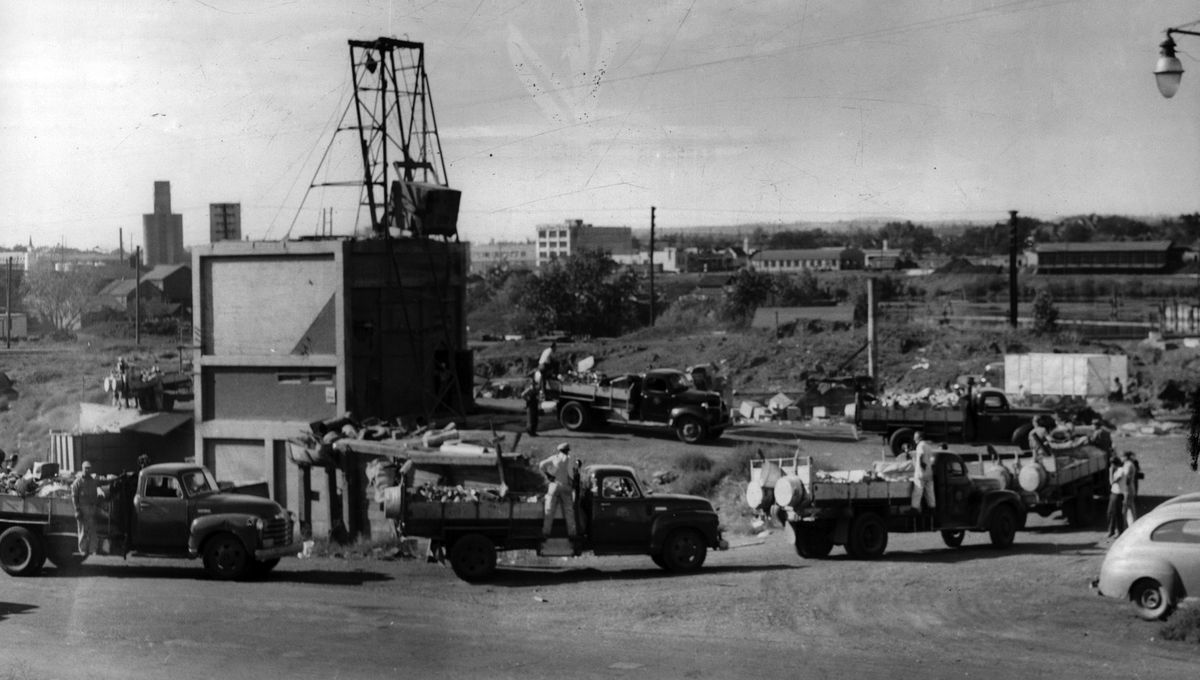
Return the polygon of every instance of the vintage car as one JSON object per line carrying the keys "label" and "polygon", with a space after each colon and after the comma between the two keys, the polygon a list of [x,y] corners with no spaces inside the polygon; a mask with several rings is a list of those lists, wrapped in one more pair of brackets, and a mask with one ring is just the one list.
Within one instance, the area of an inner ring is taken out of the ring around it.
{"label": "vintage car", "polygon": [[1101,567],[1099,579],[1094,583],[1102,596],[1129,600],[1137,614],[1147,620],[1165,619],[1183,598],[1200,597],[1200,503],[1189,493],[1189,498],[1169,501],[1143,516],[1116,539],[1109,549]]}

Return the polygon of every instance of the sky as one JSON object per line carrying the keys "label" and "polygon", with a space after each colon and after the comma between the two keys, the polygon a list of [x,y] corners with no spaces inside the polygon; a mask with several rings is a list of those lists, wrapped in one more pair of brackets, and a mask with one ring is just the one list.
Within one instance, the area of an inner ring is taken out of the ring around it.
{"label": "sky", "polygon": [[475,242],[533,238],[536,226],[577,218],[596,225],[649,228],[651,205],[659,228],[865,219],[1006,221],[1010,210],[1046,220],[1077,214],[1173,215],[1200,210],[1200,37],[1178,36],[1179,55],[1188,73],[1171,101],[1158,95],[1152,72],[1164,30],[1200,21],[1200,4],[1180,1],[1082,0],[394,0],[5,0],[0,3],[0,248],[25,243],[111,249],[141,245],[142,215],[153,211],[153,182],[171,182],[173,211],[183,215],[185,245],[207,243],[209,203],[239,202],[245,238],[275,240],[316,234],[323,209],[333,208],[333,233],[349,235],[366,228],[356,189],[308,188],[314,180],[356,180],[362,159],[335,129],[351,95],[347,40],[387,36],[422,42],[449,184],[462,192],[458,232]]}

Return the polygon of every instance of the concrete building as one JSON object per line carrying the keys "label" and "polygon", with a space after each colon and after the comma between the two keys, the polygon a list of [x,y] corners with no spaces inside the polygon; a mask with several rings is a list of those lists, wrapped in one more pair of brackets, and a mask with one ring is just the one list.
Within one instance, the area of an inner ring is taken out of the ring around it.
{"label": "concrete building", "polygon": [[186,264],[189,260],[182,241],[182,215],[171,213],[170,182],[157,180],[154,184],[154,213],[143,215],[143,263],[150,268],[162,264]]}
{"label": "concrete building", "polygon": [[328,479],[315,488],[309,471],[289,461],[288,441],[310,430],[311,423],[351,413],[358,419],[428,418],[470,406],[473,362],[467,347],[465,302],[466,250],[464,244],[424,239],[330,240],[275,242],[222,242],[193,248],[193,321],[199,346],[194,352],[197,457],[221,479],[268,482],[273,499],[300,513],[301,522],[319,536],[344,523],[351,534],[369,534],[372,522],[384,520],[364,491],[363,460],[345,455],[339,469],[326,469]]}
{"label": "concrete building", "polygon": [[633,251],[632,244],[632,229],[628,227],[598,227],[586,224],[580,218],[557,225],[541,225],[537,226],[536,256],[537,266],[540,267],[554,259],[562,258],[588,251],[598,251],[613,256],[631,255]]}
{"label": "concrete building", "polygon": [[242,239],[240,207],[240,203],[213,203],[209,205],[210,219],[210,244],[220,241],[231,240],[237,241]]}
{"label": "concrete building", "polygon": [[504,264],[513,269],[534,269],[537,265],[537,245],[534,241],[516,242],[493,242],[484,244],[478,243],[469,243],[470,274],[481,274],[497,264]]}
{"label": "concrete building", "polygon": [[796,273],[804,271],[835,271],[864,269],[865,259],[863,251],[856,248],[817,248],[815,249],[798,249],[764,250],[757,253],[753,259],[754,265],[757,270],[769,273]]}

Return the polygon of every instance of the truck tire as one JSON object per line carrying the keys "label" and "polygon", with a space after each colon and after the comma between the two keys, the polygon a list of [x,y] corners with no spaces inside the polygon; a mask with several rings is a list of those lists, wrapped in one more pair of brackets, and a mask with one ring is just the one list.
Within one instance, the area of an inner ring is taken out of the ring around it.
{"label": "truck tire", "polygon": [[678,529],[669,534],[663,544],[660,555],[668,571],[675,573],[684,573],[693,572],[701,568],[706,558],[707,552],[707,546],[700,532],[694,529]]}
{"label": "truck tire", "polygon": [[703,442],[708,436],[707,427],[703,421],[694,416],[682,416],[677,419],[675,426],[676,433],[679,440],[689,444],[697,444]]}
{"label": "truck tire", "polygon": [[878,514],[871,512],[866,512],[854,517],[850,525],[848,539],[845,547],[848,554],[853,558],[867,560],[876,559],[883,555],[886,549],[888,541],[888,532],[885,524]]}
{"label": "truck tire", "polygon": [[1130,587],[1130,601],[1137,615],[1146,620],[1161,620],[1167,617],[1173,609],[1173,604],[1168,592],[1158,581],[1152,578],[1141,578]]}
{"label": "truck tire", "polygon": [[912,451],[915,447],[915,432],[909,428],[901,428],[892,433],[889,439],[889,449],[895,457]]}
{"label": "truck tire", "polygon": [[807,559],[819,559],[827,557],[833,549],[833,543],[828,533],[817,526],[812,526],[802,523],[796,523],[792,525],[795,536],[795,546],[797,554],[801,557]]}
{"label": "truck tire", "polygon": [[211,577],[218,580],[238,580],[247,575],[252,557],[242,542],[236,535],[226,532],[222,532],[214,535],[205,542],[202,552],[205,571]]}
{"label": "truck tire", "polygon": [[579,431],[586,430],[590,425],[591,418],[588,408],[575,401],[569,401],[562,406],[559,412],[559,420],[563,427],[570,431]]}
{"label": "truck tire", "polygon": [[965,530],[941,530],[941,536],[946,546],[956,548],[961,546],[965,537]]}
{"label": "truck tire", "polygon": [[1012,546],[1018,526],[1017,514],[1009,505],[1001,505],[993,508],[988,521],[988,529],[991,542],[995,548],[1006,549]]}
{"label": "truck tire", "polygon": [[272,558],[267,560],[261,560],[253,559],[249,567],[249,574],[254,578],[264,578],[280,563],[280,558]]}
{"label": "truck tire", "polygon": [[8,528],[0,536],[0,568],[11,576],[29,576],[38,573],[44,564],[45,560],[44,546],[40,536],[24,527],[17,526]]}
{"label": "truck tire", "polygon": [[1015,430],[1011,437],[1011,443],[1019,449],[1024,450],[1029,450],[1029,435],[1033,428],[1032,424],[1026,423]]}
{"label": "truck tire", "polygon": [[449,555],[451,567],[457,576],[463,580],[472,583],[486,581],[494,574],[497,561],[497,554],[495,546],[492,540],[482,534],[472,533],[463,536],[454,542],[450,549]]}

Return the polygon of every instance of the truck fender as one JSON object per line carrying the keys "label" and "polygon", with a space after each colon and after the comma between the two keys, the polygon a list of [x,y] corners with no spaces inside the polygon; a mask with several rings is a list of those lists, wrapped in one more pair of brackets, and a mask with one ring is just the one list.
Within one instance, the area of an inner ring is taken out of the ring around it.
{"label": "truck fender", "polygon": [[234,534],[242,541],[247,550],[252,552],[259,548],[258,541],[258,531],[255,525],[255,520],[259,519],[256,515],[241,513],[229,513],[200,516],[191,523],[188,544],[188,551],[191,558],[199,555],[207,538],[218,532],[226,532]]}
{"label": "truck fender", "polygon": [[690,528],[699,531],[703,536],[706,543],[711,547],[716,548],[720,541],[718,527],[719,521],[715,513],[670,513],[656,516],[652,522],[650,534],[650,552],[654,554],[660,551],[667,537],[672,531],[682,528]]}
{"label": "truck fender", "polygon": [[995,490],[985,494],[980,507],[980,512],[976,526],[982,529],[988,527],[993,512],[997,507],[1008,506],[1016,513],[1018,528],[1025,528],[1027,511],[1018,494],[1010,490]]}
{"label": "truck fender", "polygon": [[674,428],[678,419],[684,416],[692,416],[698,418],[702,421],[707,423],[707,418],[703,410],[692,405],[686,405],[682,406],[677,406],[671,409],[669,413],[667,425]]}

